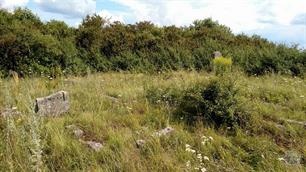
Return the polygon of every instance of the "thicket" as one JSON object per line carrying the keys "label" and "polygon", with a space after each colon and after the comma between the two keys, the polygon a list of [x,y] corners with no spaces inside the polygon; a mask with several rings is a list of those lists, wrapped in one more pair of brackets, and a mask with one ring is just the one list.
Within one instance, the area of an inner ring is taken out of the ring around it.
{"label": "thicket", "polygon": [[226,56],[232,57],[233,64],[249,74],[264,74],[268,72],[281,73],[288,73],[294,75],[304,75],[306,70],[306,50],[300,50],[295,46],[276,44],[258,36],[234,35],[229,28],[211,19],[197,20],[189,26],[183,27],[169,26],[159,27],[147,21],[130,24],[125,24],[118,22],[111,23],[107,20],[97,15],[86,16],[78,28],[70,27],[62,21],[53,20],[46,22],[42,22],[39,17],[27,9],[18,8],[12,14],[0,8],[0,75],[8,77],[9,71],[15,71],[24,76],[74,74],[83,74],[90,70],[95,72],[115,70],[127,70],[143,72],[152,72],[168,70],[188,69],[205,70],[211,70],[212,53],[217,50],[222,52]]}
{"label": "thicket", "polygon": [[192,85],[186,89],[179,89],[176,87],[170,86],[172,87],[159,88],[153,87],[146,90],[147,99],[153,104],[172,107],[172,111],[174,118],[185,122],[189,125],[193,125],[198,122],[217,128],[224,127],[229,127],[234,128],[239,127],[243,128],[250,125],[253,122],[252,117],[243,107],[243,101],[239,100],[238,92],[239,90],[235,84],[234,79],[225,75],[223,75],[207,83],[199,82]]}

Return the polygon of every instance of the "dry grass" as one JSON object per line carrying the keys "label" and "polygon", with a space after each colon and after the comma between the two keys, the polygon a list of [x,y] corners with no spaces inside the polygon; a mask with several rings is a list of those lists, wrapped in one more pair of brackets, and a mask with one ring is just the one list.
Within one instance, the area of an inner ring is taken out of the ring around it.
{"label": "dry grass", "polygon": [[[205,168],[210,171],[305,171],[306,139],[305,129],[301,126],[284,122],[283,119],[292,119],[306,122],[306,80],[276,75],[272,75],[260,77],[247,77],[239,73],[231,73],[237,78],[237,83],[240,90],[240,99],[254,116],[258,122],[253,131],[238,130],[236,134],[230,134],[223,130],[217,130],[200,125],[190,127],[172,118],[171,111],[166,105],[151,105],[146,98],[146,89],[150,87],[174,87],[184,90],[198,81],[209,82],[214,76],[208,73],[189,72],[181,71],[156,75],[121,73],[94,74],[83,78],[73,77],[68,79],[60,78],[55,79],[39,78],[11,80],[0,80],[0,111],[6,107],[15,106],[22,112],[22,116],[2,118],[0,120],[0,171],[144,171],[199,171],[195,168]],[[69,113],[57,118],[41,118],[32,112],[33,100],[37,97],[41,97],[60,90],[67,90],[70,94],[71,108]],[[86,138],[102,142],[104,146],[100,152],[95,152],[82,144],[70,133],[64,128],[71,124],[75,124],[85,131]],[[289,150],[293,150],[299,153],[304,159],[301,165],[290,165],[278,160]],[[176,129],[173,134],[159,138],[152,137],[152,133],[167,126],[171,126]],[[135,142],[138,138],[146,140],[144,147],[138,148]],[[214,139],[202,145],[203,136],[210,137]],[[196,153],[186,152],[186,144],[190,145]],[[200,161],[197,154],[208,157],[209,160]],[[185,165],[189,161],[191,167]],[[276,127],[280,125],[284,126],[282,128]]]}

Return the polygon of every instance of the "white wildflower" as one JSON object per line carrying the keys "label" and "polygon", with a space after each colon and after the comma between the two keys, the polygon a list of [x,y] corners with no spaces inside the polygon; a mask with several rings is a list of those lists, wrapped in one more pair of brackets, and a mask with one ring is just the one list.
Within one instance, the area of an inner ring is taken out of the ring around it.
{"label": "white wildflower", "polygon": [[209,138],[212,142],[214,140],[213,137],[209,136]]}
{"label": "white wildflower", "polygon": [[202,161],[202,155],[199,153],[197,156],[197,157],[201,163]]}
{"label": "white wildflower", "polygon": [[207,169],[203,167],[202,169],[201,167],[201,172],[207,172]]}
{"label": "white wildflower", "polygon": [[189,161],[186,162],[186,167],[189,168],[190,168],[191,164],[191,162]]}
{"label": "white wildflower", "polygon": [[209,158],[206,156],[202,157],[205,158],[203,159],[209,161]]}
{"label": "white wildflower", "polygon": [[285,159],[283,158],[278,158],[279,161],[285,161]]}

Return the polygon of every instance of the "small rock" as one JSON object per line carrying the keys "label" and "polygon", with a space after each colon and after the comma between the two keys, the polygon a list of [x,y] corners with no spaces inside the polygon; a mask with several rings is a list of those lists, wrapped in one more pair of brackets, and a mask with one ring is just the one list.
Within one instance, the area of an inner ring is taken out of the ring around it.
{"label": "small rock", "polygon": [[84,143],[85,144],[89,146],[91,148],[97,152],[100,151],[103,146],[101,143],[93,141],[83,141]]}
{"label": "small rock", "polygon": [[146,142],[145,140],[139,139],[141,140],[138,140],[137,139],[136,144],[138,148],[143,147]]}
{"label": "small rock", "polygon": [[222,57],[222,53],[218,51],[214,51],[216,52],[213,52],[213,56],[214,58],[221,57]]}
{"label": "small rock", "polygon": [[292,151],[287,151],[285,154],[284,158],[282,159],[284,159],[286,163],[294,165],[295,164],[300,164],[301,162],[302,157],[298,152]]}
{"label": "small rock", "polygon": [[83,137],[84,133],[84,131],[80,129],[80,128],[75,125],[69,125],[64,128],[71,130],[76,138],[80,138]]}
{"label": "small rock", "polygon": [[11,107],[13,108],[8,108],[4,109],[1,113],[0,111],[0,116],[4,117],[13,116],[17,116],[21,115],[21,112],[17,111],[17,107]]}
{"label": "small rock", "polygon": [[118,98],[106,95],[104,95],[105,99],[106,97],[107,99],[112,101],[113,102],[118,102],[119,101]]}
{"label": "small rock", "polygon": [[35,112],[43,116],[57,116],[63,113],[68,112],[69,108],[69,100],[68,93],[65,91],[60,91],[58,92],[53,94],[46,97],[38,98],[36,99],[35,104]]}
{"label": "small rock", "polygon": [[174,131],[174,129],[170,127],[167,127],[157,132],[153,133],[153,136],[157,136],[158,137],[169,134],[170,133]]}

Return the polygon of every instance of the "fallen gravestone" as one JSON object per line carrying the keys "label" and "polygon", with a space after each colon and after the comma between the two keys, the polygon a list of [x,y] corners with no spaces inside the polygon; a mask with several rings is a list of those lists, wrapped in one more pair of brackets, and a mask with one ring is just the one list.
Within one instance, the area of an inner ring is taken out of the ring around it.
{"label": "fallen gravestone", "polygon": [[214,51],[216,52],[213,52],[213,56],[214,58],[221,57],[222,57],[222,53],[218,51]]}
{"label": "fallen gravestone", "polygon": [[58,92],[53,94],[46,97],[38,98],[36,99],[35,104],[35,112],[43,116],[58,116],[63,113],[67,112],[69,109],[69,100],[68,93],[65,91],[60,91]]}

